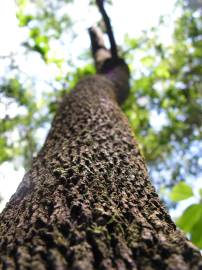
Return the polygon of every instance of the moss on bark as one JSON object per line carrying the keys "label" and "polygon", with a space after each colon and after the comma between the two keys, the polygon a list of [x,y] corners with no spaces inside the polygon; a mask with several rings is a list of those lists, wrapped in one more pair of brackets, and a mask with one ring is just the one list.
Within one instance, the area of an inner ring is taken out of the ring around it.
{"label": "moss on bark", "polygon": [[33,166],[25,177],[23,182],[0,216],[0,269],[35,269],[39,270],[50,269],[72,269],[77,270],[106,269],[110,270],[139,269],[147,270],[158,269],[181,270],[202,269],[202,264],[199,251],[178,230],[160,201],[148,178],[146,167],[128,123],[117,102],[115,94],[117,90],[107,78],[98,75],[83,79],[71,93],[64,97],[45,143],[37,158],[33,162]]}

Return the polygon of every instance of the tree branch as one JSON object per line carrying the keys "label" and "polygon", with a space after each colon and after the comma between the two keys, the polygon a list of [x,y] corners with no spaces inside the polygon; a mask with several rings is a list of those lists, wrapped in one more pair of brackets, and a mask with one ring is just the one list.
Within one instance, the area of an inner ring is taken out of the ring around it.
{"label": "tree branch", "polygon": [[89,36],[90,34],[92,52],[95,63],[96,69],[98,74],[103,74],[115,85],[114,90],[116,93],[117,100],[120,104],[127,98],[129,91],[129,82],[130,72],[128,67],[123,58],[118,57],[116,43],[113,34],[109,18],[103,6],[104,0],[95,0],[102,15],[106,26],[107,34],[109,38],[111,49],[107,49],[105,46],[102,31],[97,27],[93,27],[89,28]]}
{"label": "tree branch", "polygon": [[107,33],[110,43],[111,48],[111,52],[112,58],[118,58],[117,48],[115,40],[112,29],[111,25],[110,20],[104,8],[104,0],[96,0],[97,5],[102,16],[105,24]]}
{"label": "tree branch", "polygon": [[95,63],[96,68],[98,72],[100,71],[103,64],[107,59],[112,58],[111,52],[105,47],[104,43],[103,34],[101,30],[97,27],[94,26],[94,27],[89,28],[88,30],[91,42],[91,47],[93,56]]}

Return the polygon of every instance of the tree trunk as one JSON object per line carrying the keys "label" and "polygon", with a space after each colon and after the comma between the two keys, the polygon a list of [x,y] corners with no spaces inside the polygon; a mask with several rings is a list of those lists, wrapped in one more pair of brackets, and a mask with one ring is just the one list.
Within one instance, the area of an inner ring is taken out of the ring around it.
{"label": "tree trunk", "polygon": [[33,162],[32,168],[25,176],[15,195],[13,195],[0,217],[0,269],[32,269],[36,270],[53,269],[72,269],[76,270],[107,269],[142,269],[146,270],[159,269],[185,270],[196,269],[202,269],[200,253],[178,230],[160,201],[148,178],[146,167],[126,118],[123,114],[116,100],[115,87],[110,80],[101,75],[84,78],[71,93],[65,97],[54,120],[44,146],[37,157]]}

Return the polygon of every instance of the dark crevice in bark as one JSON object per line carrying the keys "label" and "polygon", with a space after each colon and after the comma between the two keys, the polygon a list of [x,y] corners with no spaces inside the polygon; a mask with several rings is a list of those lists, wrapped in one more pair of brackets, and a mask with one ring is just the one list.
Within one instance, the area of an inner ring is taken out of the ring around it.
{"label": "dark crevice in bark", "polygon": [[94,269],[99,269],[101,264],[103,260],[103,256],[102,252],[100,252],[99,248],[96,242],[96,236],[95,234],[93,235],[92,231],[88,230],[87,233],[87,242],[90,244],[94,259],[93,264]]}

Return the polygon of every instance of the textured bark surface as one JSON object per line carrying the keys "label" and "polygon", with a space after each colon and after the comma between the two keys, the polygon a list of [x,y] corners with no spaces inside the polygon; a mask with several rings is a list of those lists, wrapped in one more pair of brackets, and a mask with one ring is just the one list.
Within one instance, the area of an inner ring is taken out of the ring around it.
{"label": "textured bark surface", "polygon": [[44,146],[33,163],[32,169],[25,176],[23,182],[4,210],[0,217],[0,269],[34,269],[39,270],[50,269],[72,269],[76,270],[107,269],[141,269],[145,270],[160,269],[181,270],[202,269],[202,264],[200,255],[196,248],[178,231],[160,201],[148,178],[146,167],[127,121],[119,107],[114,94],[114,86],[109,80],[98,75],[83,79],[78,85],[75,90],[65,97],[53,122],[52,127]]}

